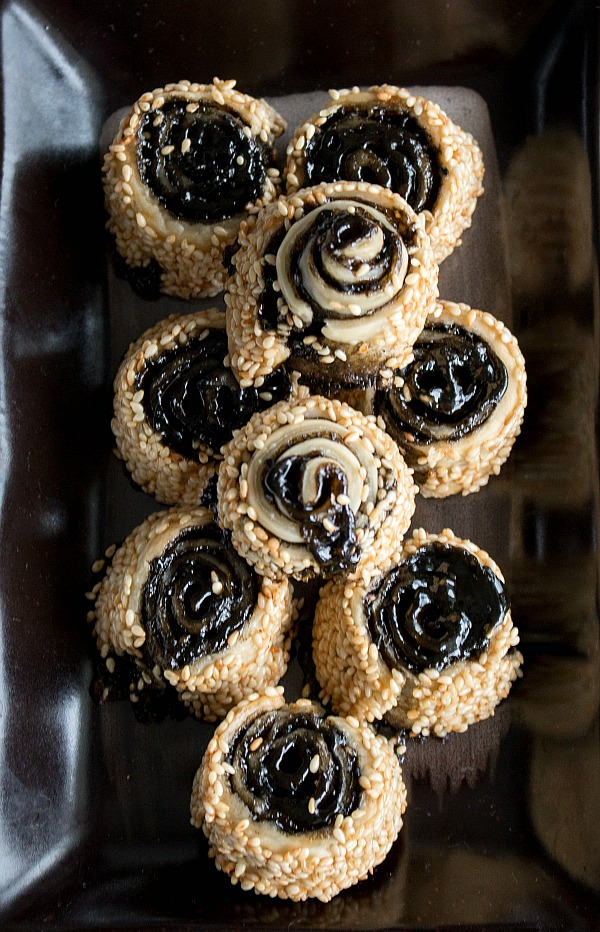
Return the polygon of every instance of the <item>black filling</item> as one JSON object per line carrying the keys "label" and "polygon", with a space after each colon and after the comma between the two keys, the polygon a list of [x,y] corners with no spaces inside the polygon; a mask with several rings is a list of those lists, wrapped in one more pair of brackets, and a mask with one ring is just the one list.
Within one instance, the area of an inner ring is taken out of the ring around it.
{"label": "black filling", "polygon": [[375,183],[399,193],[415,211],[432,210],[439,190],[441,171],[436,153],[426,133],[408,112],[379,105],[367,107],[342,106],[319,127],[311,139],[305,143],[305,186],[314,185],[321,182],[342,180]]}
{"label": "black filling", "polygon": [[135,266],[127,267],[126,276],[132,290],[139,296],[148,300],[155,300],[160,294],[163,269],[156,260],[152,259],[144,266]]}
{"label": "black filling", "polygon": [[476,334],[454,324],[437,324],[423,330],[413,349],[414,359],[409,366],[397,373],[404,380],[403,388],[394,388],[390,393],[378,392],[376,408],[395,435],[405,433],[412,442],[426,443],[438,440],[458,440],[482,425],[490,416],[505,393],[508,383],[508,375],[505,365],[486,342]]}
{"label": "black filling", "polygon": [[[293,713],[286,709],[260,714],[232,743],[228,758],[235,771],[230,777],[232,789],[246,805],[255,819],[272,821],[281,831],[291,834],[315,831],[331,827],[339,814],[347,817],[358,807],[361,791],[358,783],[359,771],[356,751],[350,746],[345,735],[322,715],[315,712]],[[310,765],[318,754],[318,769]],[[259,746],[251,749],[260,738]]]}
{"label": "black filling", "polygon": [[235,272],[235,257],[240,247],[239,241],[237,238],[235,241],[224,248],[223,252],[222,261],[228,277],[232,276]]}
{"label": "black filling", "polygon": [[[139,130],[138,163],[141,179],[167,210],[176,217],[192,222],[214,223],[239,213],[260,195],[271,159],[270,149],[258,138],[245,136],[245,122],[235,113],[205,101],[196,104],[182,98],[167,100],[161,109],[148,111],[142,119]],[[188,106],[198,106],[193,113],[188,110]]]}
{"label": "black filling", "polygon": [[136,390],[144,390],[143,407],[149,423],[171,449],[188,459],[197,459],[200,445],[215,453],[231,439],[233,431],[244,426],[253,414],[289,397],[291,386],[287,373],[281,367],[268,376],[260,388],[241,389],[230,369],[222,363],[227,353],[227,336],[225,330],[214,329],[202,340],[192,337],[186,343],[150,358],[136,380]]}
{"label": "black filling", "polygon": [[147,637],[142,648],[143,658],[151,669],[157,664],[163,669],[177,669],[225,648],[230,635],[244,626],[254,610],[260,586],[259,579],[245,560],[239,557],[228,542],[226,535],[214,524],[185,529],[150,564],[141,602],[141,621]]}
{"label": "black filling", "polygon": [[348,484],[344,472],[333,463],[325,463],[318,473],[316,496],[312,502],[303,501],[302,490],[304,472],[311,460],[321,455],[318,451],[311,455],[283,457],[268,467],[263,478],[265,497],[277,507],[279,511],[296,524],[308,549],[318,563],[324,575],[335,574],[347,571],[359,561],[360,555],[356,533],[355,516],[349,505],[340,505],[337,499],[341,495],[347,496]]}
{"label": "black filling", "polygon": [[[278,305],[278,300],[281,296],[281,292],[273,287],[277,279],[277,273],[275,265],[263,264],[263,275],[264,287],[258,302],[258,319],[262,328],[267,331],[275,331],[283,320]],[[269,252],[276,252],[285,234],[285,229],[278,238],[276,243],[272,241],[269,245]]]}
{"label": "black filling", "polygon": [[89,692],[94,702],[98,704],[125,700],[135,696],[135,701],[131,705],[135,718],[142,723],[153,723],[171,719],[180,721],[189,717],[189,711],[179,698],[176,690],[169,688],[165,680],[163,687],[154,681],[150,684],[145,683],[140,691],[139,686],[141,672],[131,655],[112,655],[114,666],[111,673],[107,668],[105,660],[98,655],[95,660],[93,677]]}
{"label": "black filling", "polygon": [[139,296],[147,300],[156,300],[160,295],[161,284],[163,269],[155,259],[151,259],[143,266],[129,266],[122,255],[120,255],[115,246],[114,240],[110,240],[110,247],[114,270],[117,277],[127,280],[133,291]]}
{"label": "black filling", "polygon": [[443,670],[456,661],[470,659],[486,649],[493,629],[501,623],[507,611],[508,603],[504,585],[489,567],[483,566],[474,555],[460,547],[434,542],[419,549],[390,572],[366,598],[365,612],[371,636],[387,666],[391,669],[405,667],[416,673],[428,669]]}

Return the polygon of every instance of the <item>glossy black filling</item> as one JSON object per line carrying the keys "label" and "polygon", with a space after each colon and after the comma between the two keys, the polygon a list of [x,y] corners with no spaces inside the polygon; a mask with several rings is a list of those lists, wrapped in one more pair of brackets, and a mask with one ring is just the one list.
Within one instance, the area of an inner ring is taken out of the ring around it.
{"label": "glossy black filling", "polygon": [[163,669],[177,669],[225,648],[230,635],[243,627],[253,613],[260,587],[259,579],[246,561],[237,555],[225,534],[215,524],[184,529],[150,564],[141,602],[141,623],[147,635],[141,651],[145,661],[151,669],[157,664]]}
{"label": "glossy black filling", "polygon": [[[286,709],[260,714],[233,740],[228,759],[235,771],[230,778],[232,789],[246,805],[256,820],[273,822],[282,831],[289,834],[311,832],[332,827],[339,814],[347,817],[358,807],[361,791],[358,783],[359,771],[356,751],[349,744],[345,735],[322,715],[315,712],[293,713]],[[318,769],[310,765],[318,754]],[[251,749],[257,739],[261,739],[259,747]]]}
{"label": "glossy black filling", "polygon": [[436,153],[426,133],[411,115],[402,110],[380,105],[366,107],[342,106],[319,127],[311,139],[305,143],[305,187],[325,181],[341,180],[374,183],[390,189],[402,196],[416,212],[433,209],[438,193],[441,173]]}
{"label": "glossy black filling", "polygon": [[[264,288],[258,299],[258,309],[257,316],[262,328],[267,331],[276,331],[285,318],[280,311],[277,300],[281,298],[280,290],[273,287],[277,281],[277,271],[275,266],[265,263],[262,270],[263,274]],[[285,234],[285,229],[269,245],[268,252],[276,252]]]}
{"label": "glossy black filling", "polygon": [[160,295],[163,269],[157,261],[151,258],[144,266],[130,266],[118,252],[113,241],[111,241],[111,252],[115,272],[118,277],[126,279],[134,292],[139,296],[147,300],[156,300]]}
{"label": "glossy black filling", "polygon": [[375,589],[366,596],[365,613],[371,637],[387,666],[392,669],[405,667],[416,673],[428,669],[443,670],[457,660],[467,660],[478,655],[487,648],[492,631],[502,622],[508,608],[507,595],[503,584],[489,567],[483,566],[474,555],[460,547],[433,542],[421,548],[386,575]]}
{"label": "glossy black filling", "polygon": [[[248,204],[259,197],[271,159],[269,149],[259,138],[245,136],[245,122],[235,113],[205,101],[195,104],[184,98],[167,100],[161,109],[148,111],[142,119],[139,130],[138,165],[141,179],[166,209],[177,218],[193,222],[214,223],[242,212]],[[188,110],[188,106],[198,106],[193,113]]]}
{"label": "glossy black filling", "polygon": [[143,405],[148,422],[172,450],[189,459],[197,459],[200,445],[215,453],[231,439],[233,431],[244,426],[253,414],[289,397],[291,385],[287,374],[281,367],[267,377],[260,388],[241,389],[230,369],[225,366],[223,361],[227,353],[227,336],[225,330],[214,329],[202,340],[192,337],[184,344],[150,358],[136,380],[136,390],[144,390]]}
{"label": "glossy black filling", "polygon": [[265,497],[276,505],[278,510],[297,525],[308,549],[318,563],[323,576],[347,571],[359,561],[360,555],[356,533],[355,515],[349,505],[340,505],[336,498],[341,495],[347,495],[348,485],[344,472],[333,463],[325,463],[318,473],[318,487],[314,501],[305,502],[302,497],[302,487],[304,471],[311,460],[321,455],[317,449],[313,455],[283,457],[269,466],[263,478]]}
{"label": "glossy black filling", "polygon": [[508,383],[507,369],[488,343],[476,334],[454,324],[439,324],[425,328],[413,348],[414,359],[409,366],[398,372],[404,383],[403,388],[395,388],[389,393],[378,393],[376,404],[377,413],[382,415],[393,435],[419,443],[426,443],[441,439],[455,441],[472,432],[488,419],[505,393]]}

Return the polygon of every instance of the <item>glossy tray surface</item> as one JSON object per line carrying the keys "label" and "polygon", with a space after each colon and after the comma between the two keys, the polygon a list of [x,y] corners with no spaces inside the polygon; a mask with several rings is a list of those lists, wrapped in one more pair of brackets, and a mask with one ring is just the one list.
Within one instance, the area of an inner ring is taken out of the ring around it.
{"label": "glossy tray surface", "polygon": [[[0,928],[7,929],[371,929],[455,928],[581,930],[600,927],[600,815],[597,412],[599,359],[596,236],[598,225],[598,19],[594,2],[391,1],[183,3],[51,0],[13,2],[2,4],[2,194],[0,206],[0,534]],[[511,322],[528,362],[529,401],[524,428],[505,471],[480,494],[436,508],[421,503],[416,519],[435,532],[446,522],[490,551],[506,574],[526,660],[525,675],[493,719],[445,741],[411,741],[404,761],[410,804],[401,838],[373,877],[328,903],[290,904],[243,893],[215,870],[188,818],[189,791],[210,729],[193,721],[140,724],[126,702],[96,707],[89,696],[93,657],[82,594],[90,583],[89,567],[105,546],[156,507],[128,485],[111,456],[110,388],[116,360],[134,334],[163,315],[160,302],[147,310],[133,299],[127,322],[128,288],[107,265],[99,171],[99,141],[106,119],[145,90],[179,78],[209,82],[213,76],[236,77],[242,90],[276,99],[342,86],[386,83],[438,87],[449,106],[471,100],[480,126],[489,134],[489,193],[495,206],[464,237],[465,262],[447,266],[445,298],[494,303],[486,309]]]}

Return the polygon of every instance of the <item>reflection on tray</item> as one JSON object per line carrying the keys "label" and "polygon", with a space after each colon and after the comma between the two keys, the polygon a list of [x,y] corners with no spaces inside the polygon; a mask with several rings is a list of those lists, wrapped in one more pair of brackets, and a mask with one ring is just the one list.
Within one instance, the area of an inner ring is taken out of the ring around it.
{"label": "reflection on tray", "polygon": [[508,173],[509,221],[514,296],[525,327],[520,339],[530,372],[528,416],[516,455],[512,517],[517,531],[513,538],[512,569],[513,606],[527,657],[527,674],[516,696],[516,705],[531,735],[528,805],[533,828],[550,857],[579,881],[600,890],[600,855],[596,827],[600,821],[599,749],[597,719],[600,696],[600,653],[597,613],[598,576],[595,531],[598,505],[597,488],[598,465],[594,432],[598,378],[597,355],[597,322],[592,318],[593,290],[591,183],[589,163],[582,140],[573,131],[551,130],[527,140],[515,157]]}

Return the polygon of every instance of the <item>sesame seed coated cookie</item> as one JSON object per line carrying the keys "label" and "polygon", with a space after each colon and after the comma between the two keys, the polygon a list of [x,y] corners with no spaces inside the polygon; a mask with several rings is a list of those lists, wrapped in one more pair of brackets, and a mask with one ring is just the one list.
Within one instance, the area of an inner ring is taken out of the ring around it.
{"label": "sesame seed coated cookie", "polygon": [[342,180],[375,182],[405,197],[415,212],[424,214],[436,262],[440,263],[459,245],[462,233],[470,226],[477,199],[483,193],[482,182],[484,169],[481,151],[472,136],[453,123],[439,106],[402,88],[383,84],[361,92],[358,88],[330,91],[333,101],[296,130],[288,146],[288,160],[285,173],[287,194],[318,183]]}
{"label": "sesame seed coated cookie", "polygon": [[114,414],[112,425],[118,452],[136,484],[165,504],[198,505],[209,480],[216,470],[221,448],[255,411],[263,410],[294,392],[294,382],[283,368],[250,389],[241,389],[227,364],[227,341],[224,313],[214,307],[191,314],[171,316],[148,330],[131,345],[121,364],[114,382]]}
{"label": "sesame seed coated cookie", "polygon": [[303,698],[286,707],[281,690],[271,689],[240,703],[217,729],[194,780],[191,803],[191,820],[194,827],[202,828],[209,841],[209,853],[218,867],[243,889],[300,902],[312,896],[327,902],[342,890],[367,877],[387,855],[401,828],[407,798],[400,766],[391,745],[368,726],[353,720],[326,715],[320,706]]}
{"label": "sesame seed coated cookie", "polygon": [[243,697],[278,682],[287,669],[293,613],[292,590],[287,579],[277,582],[258,577],[244,560],[240,559],[208,510],[172,508],[152,515],[130,534],[116,552],[96,594],[93,618],[95,639],[102,657],[130,655],[140,670],[141,688],[172,688],[196,716],[211,721],[224,716],[230,707]]}
{"label": "sesame seed coated cookie", "polygon": [[180,81],[143,94],[125,117],[103,161],[105,205],[109,215],[108,228],[115,238],[117,250],[133,273],[139,286],[142,273],[161,292],[185,299],[216,295],[223,290],[227,273],[223,261],[223,251],[235,241],[241,220],[277,195],[280,172],[274,167],[273,142],[285,129],[285,121],[268,103],[238,92],[235,81],[215,79],[208,85]]}
{"label": "sesame seed coated cookie", "polygon": [[519,675],[523,658],[515,648],[520,639],[511,619],[502,574],[490,556],[471,542],[457,538],[448,528],[438,536],[419,529],[404,543],[396,563],[382,573],[366,572],[352,580],[333,580],[322,590],[313,628],[313,655],[324,701],[331,701],[334,711],[370,721],[384,718],[394,726],[410,729],[411,734],[443,736],[451,731],[464,731],[472,723],[489,717]]}
{"label": "sesame seed coated cookie", "polygon": [[459,493],[469,494],[483,487],[492,475],[497,475],[507,458],[520,431],[527,399],[525,363],[516,339],[504,325],[487,312],[446,301],[439,301],[414,346],[414,359],[404,369],[396,371],[391,389],[376,392],[374,407],[380,423],[396,441],[414,472],[416,482],[423,496],[440,498]]}
{"label": "sesame seed coated cookie", "polygon": [[242,224],[239,249],[234,258],[236,271],[227,283],[226,305],[231,365],[242,385],[251,385],[287,360],[313,392],[333,386],[342,387],[363,386],[390,379],[393,369],[408,362],[413,344],[436,300],[438,272],[423,223],[401,197],[381,187],[361,182],[338,182],[309,188],[273,202],[260,213],[250,228]]}
{"label": "sesame seed coated cookie", "polygon": [[408,527],[414,510],[414,487],[410,473],[393,440],[375,425],[374,418],[368,418],[343,403],[317,396],[282,403],[254,416],[223,450],[224,459],[219,469],[218,490],[219,519],[224,527],[232,531],[233,546],[262,574],[275,577],[286,575],[306,579],[316,575],[329,576],[351,572],[367,560],[381,566],[394,550]]}

